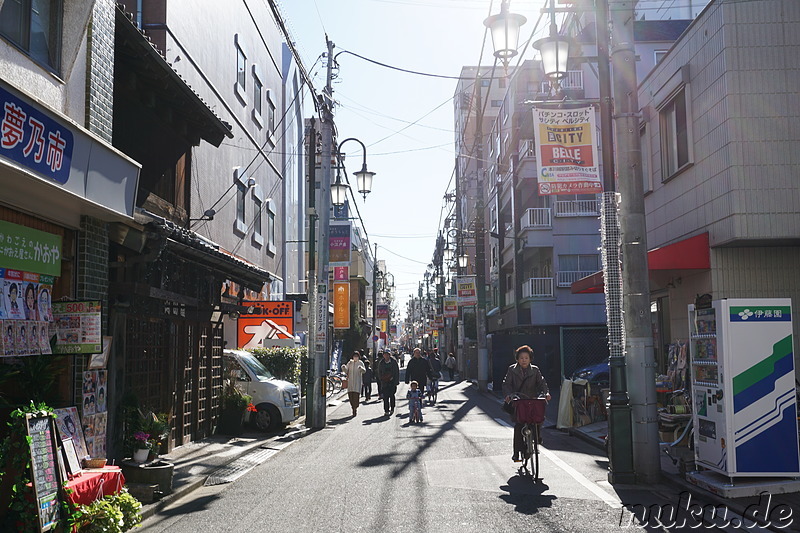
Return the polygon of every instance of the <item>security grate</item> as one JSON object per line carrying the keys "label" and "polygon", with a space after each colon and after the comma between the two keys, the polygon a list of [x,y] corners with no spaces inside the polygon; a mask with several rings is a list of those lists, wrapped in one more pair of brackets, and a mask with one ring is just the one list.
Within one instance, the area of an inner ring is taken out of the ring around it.
{"label": "security grate", "polygon": [[622,283],[620,250],[621,232],[618,217],[619,194],[614,192],[603,192],[602,197],[601,222],[601,253],[603,265],[609,346],[610,357],[619,357],[623,356],[625,340],[624,335],[622,297]]}
{"label": "security grate", "polygon": [[260,449],[236,460],[214,471],[209,475],[204,484],[206,486],[218,485],[232,482],[241,477],[279,451],[276,449]]}

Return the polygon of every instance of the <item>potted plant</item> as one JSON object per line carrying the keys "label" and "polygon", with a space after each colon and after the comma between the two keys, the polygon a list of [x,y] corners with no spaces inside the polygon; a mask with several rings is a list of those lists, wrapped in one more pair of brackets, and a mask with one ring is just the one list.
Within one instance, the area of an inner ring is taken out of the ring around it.
{"label": "potted plant", "polygon": [[[223,384],[223,393],[221,399],[221,409],[219,421],[217,427],[217,432],[223,434],[237,436],[241,434],[243,429],[245,415],[248,413],[248,409],[252,404],[252,397],[241,392],[236,386],[236,369],[233,364],[226,365]],[[254,405],[251,409],[255,410]]]}
{"label": "potted plant", "polygon": [[134,442],[134,446],[133,459],[137,462],[142,463],[147,461],[151,450],[150,434],[138,431],[133,434]]}

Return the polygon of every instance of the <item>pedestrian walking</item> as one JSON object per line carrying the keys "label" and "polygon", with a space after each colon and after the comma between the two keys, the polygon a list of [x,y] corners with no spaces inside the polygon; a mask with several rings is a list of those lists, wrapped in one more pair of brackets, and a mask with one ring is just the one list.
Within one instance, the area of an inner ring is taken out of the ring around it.
{"label": "pedestrian walking", "polygon": [[362,377],[363,384],[362,385],[362,391],[364,398],[365,403],[371,399],[372,391],[372,383],[374,379],[374,372],[372,369],[369,361],[365,361],[364,363],[366,371],[364,373]]}
{"label": "pedestrian walking", "polygon": [[413,357],[410,359],[405,372],[405,383],[408,384],[412,381],[417,381],[420,390],[425,390],[425,389],[430,371],[430,364],[427,359],[422,358],[422,354],[420,348],[414,348]]}
{"label": "pedestrian walking", "polygon": [[[533,357],[533,349],[527,345],[523,345],[515,350],[515,358],[517,363],[510,365],[504,379],[502,389],[506,402],[511,401],[513,394],[520,393],[528,398],[537,398],[543,395],[548,402],[551,398],[547,383],[538,367],[531,364]],[[521,431],[524,424],[517,422],[515,414],[511,414],[511,419],[514,424],[513,454],[512,460],[519,463],[521,455],[525,450],[525,446]],[[541,425],[539,425],[539,444],[541,444]]]}
{"label": "pedestrian walking", "polygon": [[454,373],[456,365],[456,360],[453,353],[449,353],[447,358],[444,364],[447,369],[450,381],[454,381]]}
{"label": "pedestrian walking", "polygon": [[352,410],[352,416],[355,417],[359,406],[360,393],[362,388],[362,379],[363,375],[366,371],[364,364],[360,360],[360,352],[357,350],[353,352],[352,359],[342,366],[342,370],[347,380],[347,385],[348,395]]}
{"label": "pedestrian walking", "polygon": [[390,352],[385,351],[382,358],[379,362],[376,369],[377,377],[380,383],[380,390],[383,398],[384,410],[384,415],[388,416],[394,412],[396,403],[395,395],[397,387],[399,383],[399,367],[396,360],[392,357]]}

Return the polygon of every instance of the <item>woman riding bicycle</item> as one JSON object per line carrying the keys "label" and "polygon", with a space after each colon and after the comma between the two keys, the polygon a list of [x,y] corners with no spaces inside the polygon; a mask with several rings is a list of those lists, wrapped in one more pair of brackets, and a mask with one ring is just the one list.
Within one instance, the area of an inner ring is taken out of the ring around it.
{"label": "woman riding bicycle", "polygon": [[[543,396],[548,402],[551,398],[547,383],[538,367],[531,364],[534,349],[527,345],[523,345],[515,350],[515,358],[517,363],[509,366],[502,388],[506,403],[510,402],[514,394],[518,393],[528,398],[536,398]],[[521,455],[524,451],[525,447],[521,430],[524,424],[518,422],[514,414],[510,417],[514,424],[513,461],[521,462]],[[539,427],[539,441],[541,444],[541,427]]]}

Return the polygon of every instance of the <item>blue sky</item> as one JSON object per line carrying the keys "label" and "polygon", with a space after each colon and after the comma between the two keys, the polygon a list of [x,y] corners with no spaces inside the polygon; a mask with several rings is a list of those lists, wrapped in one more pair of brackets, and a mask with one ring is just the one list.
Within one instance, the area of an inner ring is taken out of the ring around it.
{"label": "blue sky", "polygon": [[[453,188],[455,162],[452,99],[457,81],[410,74],[375,65],[344,52],[338,56],[339,72],[333,86],[336,101],[335,118],[339,140],[355,136],[367,146],[368,168],[376,173],[371,194],[357,202],[372,247],[378,242],[378,259],[384,259],[395,278],[398,309],[403,316],[409,295],[417,293],[417,285],[432,258],[437,230],[441,227],[445,193]],[[493,64],[491,38],[484,32],[483,19],[499,12],[500,0],[281,0],[279,5],[307,69],[311,72],[315,88],[320,92],[325,84],[325,70],[320,56],[326,49],[325,34],[336,44],[334,53],[349,51],[379,62],[408,70],[457,77],[463,65]],[[529,19],[522,31],[521,41],[530,35],[543,0],[512,1],[511,10],[525,15]],[[361,153],[357,143],[345,144],[348,174],[360,169]],[[530,49],[524,57],[533,58]]]}

